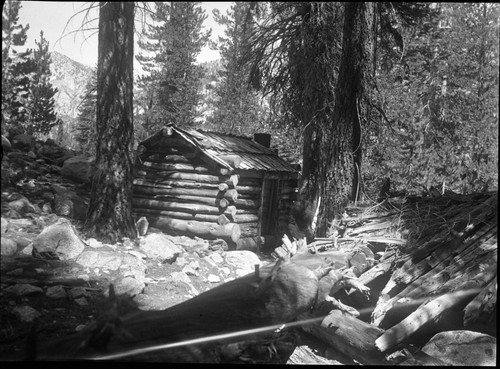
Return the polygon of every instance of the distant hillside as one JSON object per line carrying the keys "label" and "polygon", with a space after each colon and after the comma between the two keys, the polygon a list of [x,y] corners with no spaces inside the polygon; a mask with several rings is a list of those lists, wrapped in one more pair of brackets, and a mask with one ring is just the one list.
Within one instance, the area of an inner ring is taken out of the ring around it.
{"label": "distant hillside", "polygon": [[84,93],[86,84],[91,78],[93,73],[91,68],[73,60],[66,56],[57,52],[52,52],[51,57],[52,61],[51,66],[51,81],[54,87],[58,88],[58,92],[55,97],[56,112],[64,119],[65,116],[75,118],[78,113],[78,107],[81,101],[81,98]]}

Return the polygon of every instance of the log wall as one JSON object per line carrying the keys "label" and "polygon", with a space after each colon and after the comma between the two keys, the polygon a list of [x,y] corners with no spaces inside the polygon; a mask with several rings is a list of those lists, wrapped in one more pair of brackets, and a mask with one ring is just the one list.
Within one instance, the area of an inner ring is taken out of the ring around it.
{"label": "log wall", "polygon": [[[232,172],[205,156],[202,152],[195,149],[174,132],[170,137],[159,134],[153,136],[138,149],[139,156],[136,162],[133,186],[133,213],[136,219],[144,215],[152,226],[170,233],[201,237],[209,239],[218,238],[225,239],[231,246],[242,245],[246,248],[260,244],[261,231],[271,228],[262,224],[262,220],[273,222],[275,232],[286,232],[289,211],[295,195],[297,179],[280,179],[280,173],[259,173],[239,170]],[[263,179],[265,175],[268,185],[263,188]],[[266,215],[272,214],[272,220],[266,219]],[[273,180],[274,186],[270,185]]]}

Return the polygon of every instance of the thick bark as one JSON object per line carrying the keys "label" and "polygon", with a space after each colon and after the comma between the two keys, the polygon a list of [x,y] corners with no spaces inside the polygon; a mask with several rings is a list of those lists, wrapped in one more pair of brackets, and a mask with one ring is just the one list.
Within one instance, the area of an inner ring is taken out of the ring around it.
{"label": "thick bark", "polygon": [[[324,236],[327,232],[328,222],[338,215],[351,199],[355,199],[359,194],[359,177],[361,162],[361,125],[359,108],[366,96],[367,88],[365,87],[371,79],[373,65],[374,21],[374,3],[352,3],[345,3],[343,35],[343,50],[337,84],[335,89],[333,110],[328,100],[309,116],[305,116],[304,122],[312,122],[304,128],[303,177],[300,192],[300,201],[296,204],[292,213],[302,231],[309,230],[308,235]],[[324,65],[324,76],[329,80],[334,81],[333,71],[327,71],[331,66]],[[325,90],[324,95],[329,95]]]}
{"label": "thick bark", "polygon": [[324,235],[327,230],[327,223],[340,213],[349,200],[357,201],[360,191],[360,180],[362,145],[361,139],[362,121],[360,106],[367,97],[369,90],[369,84],[372,79],[374,32],[374,3],[346,2],[345,7],[345,12],[343,36],[343,51],[335,95],[335,102],[332,123],[325,138],[324,145],[327,149],[326,162],[328,166],[325,175],[325,183],[318,223],[318,235]]}
{"label": "thick bark", "polygon": [[136,234],[131,214],[132,175],[133,161],[132,153],[133,145],[133,48],[134,2],[100,3],[97,102],[97,139],[95,172],[93,176],[90,202],[84,231],[99,238],[114,242],[123,237],[135,238]]}

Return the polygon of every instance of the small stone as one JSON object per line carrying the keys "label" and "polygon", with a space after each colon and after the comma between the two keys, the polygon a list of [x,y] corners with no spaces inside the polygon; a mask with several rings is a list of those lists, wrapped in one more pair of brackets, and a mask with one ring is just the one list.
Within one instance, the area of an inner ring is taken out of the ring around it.
{"label": "small stone", "polygon": [[77,278],[86,282],[88,282],[90,279],[88,275],[84,274],[79,274],[77,277]]}
{"label": "small stone", "polygon": [[216,283],[221,281],[220,277],[212,274],[211,273],[208,277],[208,282],[212,283]]}
{"label": "small stone", "polygon": [[102,247],[102,243],[95,239],[95,238],[91,238],[86,241],[87,245],[93,248],[98,248]]}
{"label": "small stone", "polygon": [[198,270],[200,267],[199,262],[196,260],[194,260],[189,263],[189,266],[195,270]]}
{"label": "small stone", "polygon": [[80,325],[78,325],[75,329],[76,333],[77,332],[83,331],[86,327],[86,325],[82,324]]}
{"label": "small stone", "polygon": [[43,293],[43,289],[39,287],[29,284],[18,284],[7,287],[3,290],[6,292],[12,293],[18,296],[23,296],[41,293]]}
{"label": "small stone", "polygon": [[177,281],[181,281],[190,284],[191,282],[190,278],[188,277],[186,273],[182,272],[172,272],[171,275],[172,280]]}
{"label": "small stone", "polygon": [[70,289],[69,288],[68,294],[70,298],[75,299],[76,299],[83,296],[88,296],[88,292],[82,287],[74,287]]}
{"label": "small stone", "polygon": [[23,268],[17,268],[13,270],[6,273],[7,275],[12,276],[18,276],[22,275],[23,271]]}
{"label": "small stone", "polygon": [[82,297],[78,298],[74,300],[77,304],[81,306],[85,306],[89,305],[89,304],[86,298],[85,297]]}
{"label": "small stone", "polygon": [[61,299],[66,298],[66,293],[65,288],[59,285],[55,285],[57,286],[52,286],[48,288],[47,287],[46,296],[53,299]]}
{"label": "small stone", "polygon": [[219,264],[223,262],[224,260],[220,254],[218,253],[213,253],[208,256],[211,260],[217,264]]}
{"label": "small stone", "polygon": [[184,257],[178,257],[176,260],[176,264],[181,267],[185,265],[186,265],[187,261]]}
{"label": "small stone", "polygon": [[221,269],[220,267],[221,272],[226,276],[228,276],[230,273],[230,269],[226,267],[222,267]]}
{"label": "small stone", "polygon": [[115,283],[114,282],[115,294],[120,295],[125,294],[133,297],[134,296],[140,294],[143,290],[145,286],[144,282],[128,275],[127,277],[121,279]]}
{"label": "small stone", "polygon": [[2,236],[0,243],[0,255],[5,256],[11,256],[17,253],[17,242],[9,238],[3,237]]}
{"label": "small stone", "polygon": [[195,271],[195,270],[188,266],[186,266],[182,269],[182,273],[183,272],[188,275],[195,276],[199,276],[199,273]]}
{"label": "small stone", "polygon": [[41,316],[41,313],[29,306],[18,306],[18,307],[13,308],[12,313],[17,316],[20,321],[24,322],[31,322]]}
{"label": "small stone", "polygon": [[24,255],[32,255],[33,249],[33,243],[30,243],[29,245],[22,249],[21,253]]}
{"label": "small stone", "polygon": [[236,272],[237,277],[241,277],[249,274],[250,272],[248,270],[244,269],[236,269],[235,274]]}

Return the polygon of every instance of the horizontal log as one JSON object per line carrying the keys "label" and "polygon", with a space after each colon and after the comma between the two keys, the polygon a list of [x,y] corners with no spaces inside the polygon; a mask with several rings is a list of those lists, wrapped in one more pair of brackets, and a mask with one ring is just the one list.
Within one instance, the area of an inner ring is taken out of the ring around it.
{"label": "horizontal log", "polygon": [[224,225],[220,225],[215,223],[182,220],[162,217],[163,218],[152,218],[151,222],[152,226],[169,233],[173,233],[175,235],[183,235],[191,237],[199,237],[209,239],[223,239],[229,242],[235,243],[240,239],[241,233],[240,225],[233,223],[229,223]]}
{"label": "horizontal log", "polygon": [[214,198],[198,196],[178,195],[171,195],[173,196],[165,195],[152,195],[151,199],[164,201],[171,202],[180,202],[188,204],[204,204],[218,207],[222,209],[228,207],[230,203],[228,199],[222,198],[218,198],[214,199]]}
{"label": "horizontal log", "polygon": [[238,209],[236,213],[236,215],[234,221],[238,223],[238,224],[243,223],[257,222],[259,219],[259,217],[257,213],[254,214],[250,213],[245,214],[239,213],[237,212],[241,211]]}
{"label": "horizontal log", "polygon": [[147,153],[149,157],[143,159],[143,161],[147,161],[155,163],[163,163],[176,164],[180,163],[185,164],[189,164],[193,162],[193,154],[191,154],[189,158],[183,155],[179,155],[160,152],[155,154],[151,155],[153,153],[149,152]]}
{"label": "horizontal log", "polygon": [[217,215],[198,213],[191,213],[179,211],[173,211],[156,209],[140,208],[134,207],[132,212],[137,218],[141,216],[145,216],[146,218],[150,216],[157,217],[165,217],[178,219],[189,220],[194,220],[206,222],[210,222],[220,224],[221,218],[223,216],[230,222],[227,217],[232,218],[231,214],[225,214]]}
{"label": "horizontal log", "polygon": [[[138,181],[138,184],[142,184],[146,185],[150,183],[157,184],[161,184],[165,181],[181,180],[186,181],[192,181],[196,183],[200,182],[203,183],[210,183],[218,185],[222,182],[226,183],[232,187],[233,181],[232,176],[227,176],[207,174],[189,173],[174,171],[163,171],[163,174],[154,175],[156,173],[152,171],[147,173],[151,177],[155,177],[159,179],[156,181],[150,181],[146,180]],[[171,185],[169,183],[165,182],[165,184]],[[137,181],[137,178],[133,181]]]}
{"label": "horizontal log", "polygon": [[233,202],[236,207],[239,208],[258,208],[260,204],[261,203],[257,200],[247,199],[238,199]]}
{"label": "horizontal log", "polygon": [[175,196],[181,195],[190,196],[195,196],[216,199],[225,198],[234,202],[234,201],[238,199],[238,194],[237,190],[233,189],[222,192],[218,190],[204,189],[173,188],[168,188],[164,187],[160,188],[140,185],[137,184],[133,186],[133,193],[139,195],[145,195],[152,196],[156,195]]}
{"label": "horizontal log", "polygon": [[188,164],[176,163],[172,164],[166,163],[159,163],[147,161],[143,161],[142,163],[136,165],[137,170],[149,170],[159,172],[167,171],[190,172],[197,174],[213,174],[228,175],[233,173],[230,169],[218,167],[217,166],[211,167],[205,163],[206,164]]}
{"label": "horizontal log", "polygon": [[156,180],[136,177],[133,181],[133,185],[139,185],[152,187],[157,188],[199,188],[203,188],[215,190],[220,190],[219,185],[221,184],[214,183],[202,182],[198,182],[186,180],[175,180],[177,179],[170,180],[160,179]]}
{"label": "horizontal log", "polygon": [[248,178],[263,178],[264,176],[268,179],[284,179],[282,180],[290,179],[294,179],[298,178],[298,172],[268,172],[257,170],[245,170],[237,169],[232,172],[235,174],[239,174]]}
{"label": "horizontal log", "polygon": [[173,211],[180,212],[185,212],[193,214],[197,214],[198,213],[218,215],[223,214],[231,214],[235,213],[235,209],[230,206],[224,209],[218,207],[207,205],[187,203],[175,202],[156,200],[144,198],[134,197],[132,201],[133,208],[149,208]]}

